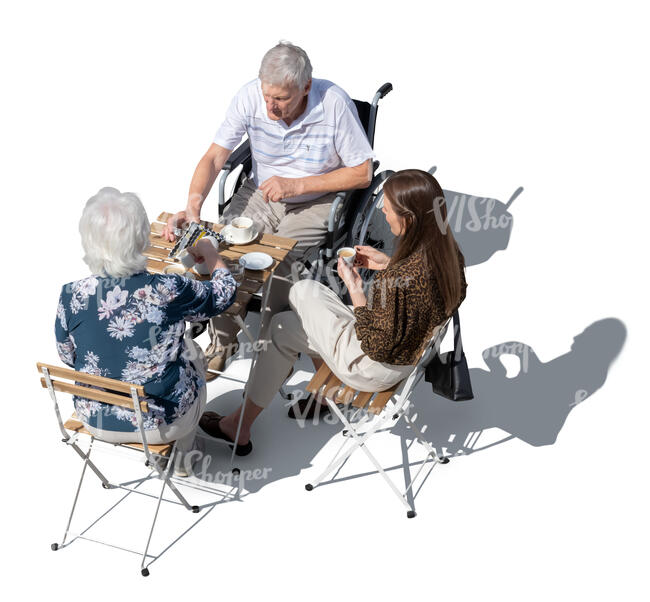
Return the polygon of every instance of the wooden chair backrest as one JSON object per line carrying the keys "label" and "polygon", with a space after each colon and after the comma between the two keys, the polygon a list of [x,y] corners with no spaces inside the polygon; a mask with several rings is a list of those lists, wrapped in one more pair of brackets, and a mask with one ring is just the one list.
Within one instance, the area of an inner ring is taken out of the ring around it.
{"label": "wooden chair backrest", "polygon": [[[131,387],[135,388],[137,394],[140,399],[140,407],[143,413],[148,411],[148,403],[142,399],[145,397],[144,387],[114,379],[89,374],[62,367],[37,362],[37,369],[42,376],[42,368],[46,368],[55,391],[72,394],[81,397],[114,405],[133,410],[134,408],[131,396]],[[41,384],[43,388],[47,388],[47,383],[45,378],[41,376]],[[90,386],[82,386],[75,383],[82,383]],[[73,382],[66,382],[62,380],[54,380],[57,378]],[[91,387],[101,387],[102,391]]]}

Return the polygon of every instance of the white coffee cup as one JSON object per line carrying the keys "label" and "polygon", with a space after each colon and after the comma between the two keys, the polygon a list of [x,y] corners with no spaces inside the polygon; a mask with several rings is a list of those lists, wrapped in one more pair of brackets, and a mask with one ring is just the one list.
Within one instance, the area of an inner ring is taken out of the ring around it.
{"label": "white coffee cup", "polygon": [[188,270],[194,266],[195,261],[192,255],[185,249],[178,253],[177,257],[184,267]]}
{"label": "white coffee cup", "polygon": [[343,247],[337,251],[337,256],[343,259],[348,266],[351,267],[353,266],[356,255],[355,249],[351,247]]}
{"label": "white coffee cup", "polygon": [[237,244],[240,243],[245,243],[249,241],[253,232],[253,220],[247,217],[241,216],[232,220],[228,229],[228,234],[233,243]]}

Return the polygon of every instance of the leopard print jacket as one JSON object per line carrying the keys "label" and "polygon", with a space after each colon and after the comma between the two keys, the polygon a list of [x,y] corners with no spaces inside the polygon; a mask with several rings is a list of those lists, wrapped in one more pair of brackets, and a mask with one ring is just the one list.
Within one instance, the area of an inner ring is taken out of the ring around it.
{"label": "leopard print jacket", "polygon": [[[449,317],[445,311],[443,299],[435,280],[430,272],[426,267],[421,253],[415,253],[396,264],[376,273],[368,299],[368,305],[353,309],[356,318],[355,330],[363,351],[373,360],[393,365],[415,365],[424,347],[432,335],[435,327],[444,323]],[[461,263],[461,275],[462,291],[459,306],[465,297],[467,285],[464,274],[464,259],[459,252]]]}

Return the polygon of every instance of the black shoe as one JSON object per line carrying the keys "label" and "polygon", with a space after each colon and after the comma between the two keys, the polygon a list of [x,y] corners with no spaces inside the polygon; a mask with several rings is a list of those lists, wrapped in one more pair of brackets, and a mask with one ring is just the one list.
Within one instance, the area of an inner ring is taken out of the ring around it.
{"label": "black shoe", "polygon": [[[219,422],[223,417],[215,412],[207,411],[202,416],[199,422],[199,426],[204,432],[212,437],[224,440],[229,443],[230,450],[234,447],[234,442],[229,436],[222,432],[219,426]],[[243,445],[237,444],[235,451],[236,456],[245,456],[251,453],[253,447],[251,440],[246,444]]]}
{"label": "black shoe", "polygon": [[297,403],[290,407],[288,413],[288,417],[292,419],[304,419],[302,420],[312,419],[318,413],[319,418],[332,413],[328,405],[319,403],[311,394],[308,398],[299,400]]}
{"label": "black shoe", "polygon": [[204,321],[200,322],[193,322],[189,324],[190,338],[194,339],[201,335],[207,329],[208,321]]}

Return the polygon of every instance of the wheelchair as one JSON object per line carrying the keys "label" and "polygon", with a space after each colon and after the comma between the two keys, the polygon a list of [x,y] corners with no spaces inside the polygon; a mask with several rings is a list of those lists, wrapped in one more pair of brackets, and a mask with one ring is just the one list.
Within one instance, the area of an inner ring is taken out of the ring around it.
{"label": "wheelchair", "polygon": [[[357,207],[364,203],[370,189],[373,183],[368,189],[341,191],[335,197],[328,219],[328,230],[324,244],[305,262],[307,270],[313,274],[322,274],[324,265],[334,257],[335,249],[343,245],[347,235],[347,226],[355,212]],[[252,156],[249,141],[245,140],[233,151],[220,172],[217,179],[218,193],[218,210],[220,217],[252,169]],[[374,137],[379,101],[393,89],[392,83],[387,82],[377,90],[371,102],[367,102],[353,99],[360,120],[371,146],[374,147]],[[226,180],[241,166],[241,170],[236,178],[231,195],[226,198]],[[378,168],[379,162],[373,161],[373,175]]]}

